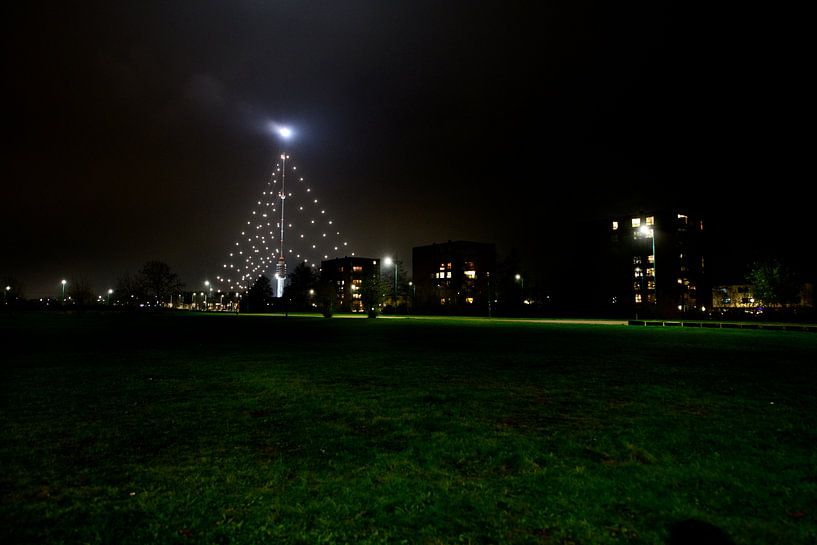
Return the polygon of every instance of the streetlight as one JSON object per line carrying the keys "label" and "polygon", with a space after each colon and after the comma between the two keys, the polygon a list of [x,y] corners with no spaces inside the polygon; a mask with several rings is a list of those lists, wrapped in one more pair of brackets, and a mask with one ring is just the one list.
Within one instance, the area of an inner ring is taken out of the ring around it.
{"label": "streetlight", "polygon": [[657,262],[655,250],[655,230],[653,226],[652,230],[648,225],[642,225],[639,230],[642,235],[651,239],[651,246],[653,261],[652,259],[653,279],[654,301],[657,310],[657,282],[656,278]]}
{"label": "streetlight", "polygon": [[67,283],[67,280],[63,279],[61,280],[62,292],[62,298],[63,304],[65,301],[65,287]]}
{"label": "streetlight", "polygon": [[515,273],[515,279],[516,281],[521,283],[521,298],[524,303],[524,278],[521,274],[517,273],[516,275]]}
{"label": "streetlight", "polygon": [[11,289],[11,286],[7,286],[9,285],[5,286],[4,295],[4,304],[7,305],[8,301],[7,303],[8,294]]}
{"label": "streetlight", "polygon": [[[207,299],[207,294],[204,292],[202,292],[202,295],[204,295],[204,303],[205,311],[208,309],[207,304],[208,306]],[[209,288],[210,284],[209,280],[205,280],[204,283],[205,288]]]}
{"label": "streetlight", "polygon": [[113,289],[108,289],[107,292],[107,302],[109,306],[110,304],[110,298],[114,291]]}
{"label": "streetlight", "polygon": [[409,286],[412,290],[412,297],[411,304],[412,310],[416,300],[416,285],[412,282],[414,281],[409,281],[408,284]]}
{"label": "streetlight", "polygon": [[392,267],[393,271],[393,298],[395,306],[397,305],[397,274],[398,276],[397,267],[397,262],[388,256],[383,259],[383,264],[387,267]]}

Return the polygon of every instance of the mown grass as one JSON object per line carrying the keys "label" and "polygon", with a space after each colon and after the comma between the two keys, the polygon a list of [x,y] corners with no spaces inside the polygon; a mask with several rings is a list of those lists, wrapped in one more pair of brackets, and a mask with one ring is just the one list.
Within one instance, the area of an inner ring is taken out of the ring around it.
{"label": "mown grass", "polygon": [[577,543],[665,543],[674,522],[695,518],[721,527],[737,543],[814,543],[817,539],[817,336],[806,333],[672,329],[440,320],[373,320],[187,315],[95,315],[24,314],[2,316],[4,360],[0,376],[0,543]]}

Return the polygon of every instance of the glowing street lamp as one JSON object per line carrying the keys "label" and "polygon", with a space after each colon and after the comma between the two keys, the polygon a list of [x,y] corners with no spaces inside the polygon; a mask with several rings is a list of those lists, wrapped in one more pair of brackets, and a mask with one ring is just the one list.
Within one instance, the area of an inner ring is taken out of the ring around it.
{"label": "glowing street lamp", "polygon": [[387,267],[392,267],[393,273],[393,294],[394,304],[397,305],[397,274],[398,276],[397,267],[397,263],[389,255],[383,259],[383,265]]}
{"label": "glowing street lamp", "polygon": [[113,289],[108,289],[107,292],[107,302],[109,306],[110,304],[110,298],[114,291]]}
{"label": "glowing street lamp", "polygon": [[61,281],[62,293],[62,297],[63,303],[65,300],[65,287],[67,283],[67,280],[63,279]]}
{"label": "glowing street lamp", "polygon": [[6,304],[7,306],[8,301],[7,303],[8,294],[11,289],[11,286],[7,286],[9,285],[5,286],[4,295],[4,304]]}
{"label": "glowing street lamp", "polygon": [[517,273],[516,275],[515,273],[515,279],[516,281],[521,283],[521,298],[524,302],[524,278],[521,274]]}
{"label": "glowing street lamp", "polygon": [[[205,292],[201,292],[204,297],[204,304],[205,312],[207,309],[207,295]],[[209,288],[210,284],[209,280],[205,280],[204,283],[205,288]]]}

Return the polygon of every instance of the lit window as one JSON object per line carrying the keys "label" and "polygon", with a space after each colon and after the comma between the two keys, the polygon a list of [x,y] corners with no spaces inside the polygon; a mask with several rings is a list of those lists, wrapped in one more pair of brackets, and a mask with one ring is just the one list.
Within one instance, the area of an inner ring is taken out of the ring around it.
{"label": "lit window", "polygon": [[641,223],[641,219],[639,218],[632,218],[631,222],[631,226],[634,228],[640,227]]}
{"label": "lit window", "polygon": [[450,271],[445,273],[446,277],[446,278],[450,278],[452,277],[452,273]]}
{"label": "lit window", "polygon": [[362,266],[353,266],[352,268],[353,272],[362,272],[363,268]]}
{"label": "lit window", "polygon": [[439,270],[444,271],[445,269],[445,263],[441,263],[439,267]]}
{"label": "lit window", "polygon": [[465,276],[470,279],[475,279],[476,277],[476,271],[470,270],[466,270],[468,271],[464,271]]}
{"label": "lit window", "polygon": [[636,265],[640,265],[642,262],[642,258],[639,256],[634,256],[633,259],[633,264]]}
{"label": "lit window", "polygon": [[474,302],[474,298],[472,297],[468,297],[464,299],[467,304],[473,304]]}
{"label": "lit window", "polygon": [[654,225],[654,216],[650,216],[646,217],[646,224],[650,226]]}
{"label": "lit window", "polygon": [[613,221],[612,224],[612,230],[618,230],[619,226],[618,222],[617,221]]}
{"label": "lit window", "polygon": [[642,297],[640,293],[636,293],[635,296],[635,303],[641,303],[642,301]]}
{"label": "lit window", "polygon": [[648,258],[648,263],[653,264],[655,263],[655,256],[653,255],[649,255]]}
{"label": "lit window", "polygon": [[446,301],[445,297],[440,299],[440,304],[443,305],[445,305]]}
{"label": "lit window", "polygon": [[683,281],[680,277],[679,279],[678,277],[677,282],[679,285],[684,283],[683,282]]}
{"label": "lit window", "polygon": [[453,269],[452,268],[452,263],[450,262],[448,262],[446,267],[449,270]]}
{"label": "lit window", "polygon": [[688,216],[683,214],[677,214],[677,218],[682,222],[680,223],[687,224],[688,222]]}
{"label": "lit window", "polygon": [[650,277],[653,277],[655,272],[655,269],[653,268],[647,268],[646,271],[646,275]]}

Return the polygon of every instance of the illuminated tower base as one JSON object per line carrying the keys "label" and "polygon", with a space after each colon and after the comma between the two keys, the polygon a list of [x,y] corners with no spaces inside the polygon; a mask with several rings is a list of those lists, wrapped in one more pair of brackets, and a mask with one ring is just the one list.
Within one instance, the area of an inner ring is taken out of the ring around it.
{"label": "illuminated tower base", "polygon": [[286,279],[286,265],[285,260],[282,255],[278,260],[276,267],[275,280],[275,292],[274,296],[277,298],[283,297],[283,295]]}

